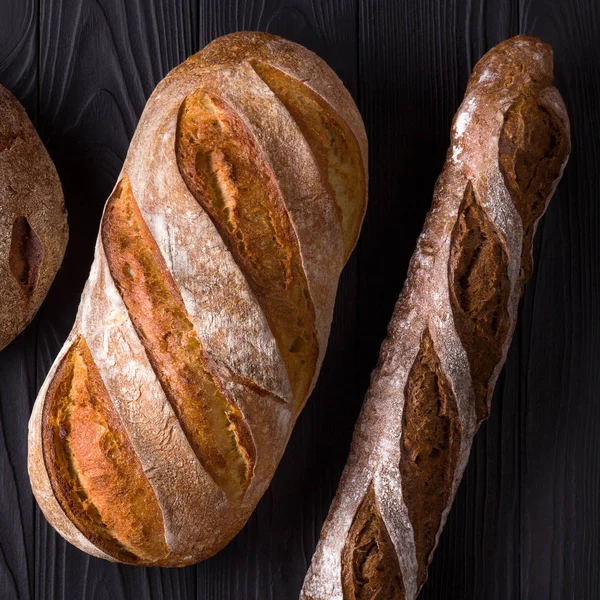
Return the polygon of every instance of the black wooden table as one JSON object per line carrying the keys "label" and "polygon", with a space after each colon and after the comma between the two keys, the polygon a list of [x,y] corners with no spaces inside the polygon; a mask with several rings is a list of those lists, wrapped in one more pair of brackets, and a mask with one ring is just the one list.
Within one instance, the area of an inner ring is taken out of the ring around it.
{"label": "black wooden table", "polygon": [[[475,61],[491,46],[520,32],[540,35],[554,46],[557,83],[572,117],[573,152],[563,180],[539,229],[535,247],[536,269],[521,306],[519,325],[495,395],[492,413],[476,439],[468,467],[434,561],[422,599],[600,599],[600,268],[596,262],[600,252],[600,2],[596,0],[25,0],[0,0],[0,81],[24,103],[56,163],[65,191],[71,235],[65,262],[35,322],[0,355],[0,599],[106,599],[296,600],[349,448],[352,430],[397,296],[449,142],[449,127]],[[34,396],[72,324],[90,264],[102,207],[119,171],[144,104],[157,82],[172,68],[218,35],[242,29],[267,30],[300,42],[318,53],[336,70],[358,102],[370,140],[370,205],[359,244],[342,277],[328,353],[315,391],[296,428],[274,481],[245,529],[224,551],[198,566],[175,570],[121,566],[91,558],[67,544],[49,527],[33,501],[26,470],[26,427]]]}

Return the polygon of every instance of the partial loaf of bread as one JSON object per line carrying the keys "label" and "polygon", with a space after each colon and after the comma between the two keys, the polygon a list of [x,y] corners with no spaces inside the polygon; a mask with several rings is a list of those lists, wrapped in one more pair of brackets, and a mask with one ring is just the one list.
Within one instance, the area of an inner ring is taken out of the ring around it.
{"label": "partial loaf of bread", "polygon": [[65,210],[62,190],[56,169],[24,109],[9,91],[0,85],[0,349],[4,348],[30,323],[45,297],[62,262],[68,238],[67,215]]}
{"label": "partial loaf of bread", "polygon": [[321,59],[301,46],[267,34],[243,33],[222,37],[172,71],[157,87],[144,110],[118,182],[105,207],[95,257],[73,329],[38,395],[29,426],[29,471],[34,493],[47,519],[69,542],[98,557],[136,564],[176,566],[197,562],[217,552],[242,528],[270,482],[297,417],[315,383],[326,347],[339,275],[356,242],[366,206],[367,172],[367,141],[361,117],[343,84]]}
{"label": "partial loaf of bread", "polygon": [[555,190],[570,152],[569,124],[566,109],[553,83],[552,48],[537,38],[521,36],[503,42],[486,54],[474,68],[465,97],[453,121],[451,143],[444,168],[436,184],[432,206],[410,264],[407,280],[396,306],[355,432],[350,455],[302,590],[302,600],[414,600],[426,580],[428,567],[467,462],[472,440],[482,420],[488,416],[492,393],[515,327],[519,299],[532,270],[532,240],[537,223]]}

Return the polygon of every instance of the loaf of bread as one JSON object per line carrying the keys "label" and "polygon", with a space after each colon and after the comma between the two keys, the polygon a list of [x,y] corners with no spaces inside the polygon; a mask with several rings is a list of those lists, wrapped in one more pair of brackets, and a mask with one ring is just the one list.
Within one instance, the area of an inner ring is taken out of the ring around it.
{"label": "loaf of bread", "polygon": [[467,461],[474,433],[489,413],[491,396],[514,330],[519,299],[532,270],[532,240],[537,223],[552,196],[570,152],[569,121],[559,92],[553,87],[552,49],[537,38],[519,36],[502,43],[486,54],[474,68],[465,97],[453,121],[450,146],[444,168],[436,184],[432,206],[410,264],[407,280],[396,306],[355,432],[350,455],[301,593],[302,600],[414,600],[426,580],[428,568]]}
{"label": "loaf of bread", "polygon": [[322,60],[301,46],[267,34],[243,33],[222,37],[172,71],[156,88],[143,113],[115,189],[105,206],[92,267],[73,329],[41,389],[31,417],[29,435],[29,471],[34,493],[47,519],[65,539],[97,557],[134,564],[178,566],[197,562],[217,552],[242,528],[270,482],[297,417],[315,383],[326,347],[340,272],[356,242],[366,206],[367,143],[362,120],[346,88]]}
{"label": "loaf of bread", "polygon": [[68,238],[67,216],[60,182],[54,165],[24,109],[9,91],[0,85],[0,349],[4,348],[30,323],[45,297],[62,262]]}

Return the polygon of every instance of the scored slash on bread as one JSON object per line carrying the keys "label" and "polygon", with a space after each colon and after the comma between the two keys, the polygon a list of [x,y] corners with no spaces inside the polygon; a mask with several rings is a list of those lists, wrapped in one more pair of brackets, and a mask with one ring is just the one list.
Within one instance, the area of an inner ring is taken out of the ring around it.
{"label": "scored slash on bread", "polygon": [[73,329],[38,395],[29,428],[29,472],[35,496],[47,519],[67,540],[94,556],[136,564],[178,566],[198,562],[219,550],[241,529],[270,482],[297,417],[314,386],[326,348],[339,274],[356,242],[366,207],[367,143],[362,120],[346,88],[321,59],[300,46],[268,34],[242,33],[220,38],[172,71],[157,87],[144,110],[118,182],[105,208],[93,263]]}
{"label": "scored slash on bread", "polygon": [[350,455],[302,589],[301,600],[413,600],[427,579],[427,570],[467,462],[472,440],[482,420],[488,416],[493,389],[506,355],[515,326],[519,299],[532,270],[532,241],[537,223],[555,190],[571,150],[568,115],[558,91],[553,86],[552,48],[537,38],[519,35],[490,50],[474,68],[464,99],[454,119],[446,163],[435,187],[433,202],[410,264],[407,278],[389,326],[354,435]]}

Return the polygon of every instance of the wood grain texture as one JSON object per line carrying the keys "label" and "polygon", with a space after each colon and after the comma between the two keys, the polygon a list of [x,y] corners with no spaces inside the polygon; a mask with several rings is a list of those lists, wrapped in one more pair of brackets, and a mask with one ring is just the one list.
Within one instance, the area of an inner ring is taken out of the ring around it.
{"label": "wood grain texture", "polygon": [[[447,148],[451,119],[460,101],[472,66],[489,47],[518,32],[540,35],[554,46],[557,82],[571,115],[573,152],[564,177],[543,221],[535,245],[536,268],[521,306],[520,322],[494,398],[491,417],[481,429],[422,595],[423,599],[600,598],[600,461],[598,457],[600,372],[600,280],[599,255],[600,119],[600,5],[593,0],[453,0],[1,0],[0,5],[0,81],[22,100],[58,166],[70,215],[71,239],[63,267],[33,324],[0,355],[0,599],[109,599],[295,600],[345,462],[353,428],[396,299]],[[341,279],[329,348],[318,385],[297,425],[274,481],[245,529],[223,552],[198,566],[177,570],[133,568],[90,558],[67,544],[48,526],[33,502],[26,471],[26,425],[34,396],[70,328],[91,262],[102,207],[114,183],[144,103],[157,82],[174,66],[218,35],[241,29],[260,29],[283,35],[317,52],[335,69],[359,103],[370,138],[370,204],[361,240]]]}
{"label": "wood grain texture", "polygon": [[[38,333],[40,318],[38,312],[38,317],[0,356],[0,598],[30,598],[32,594],[35,547],[35,527],[36,511],[26,474],[27,444],[25,429],[37,385],[37,376],[39,356]],[[36,0],[26,0],[17,3],[9,2],[0,3],[0,82],[14,93],[25,107],[34,124],[38,123],[38,8]]]}

